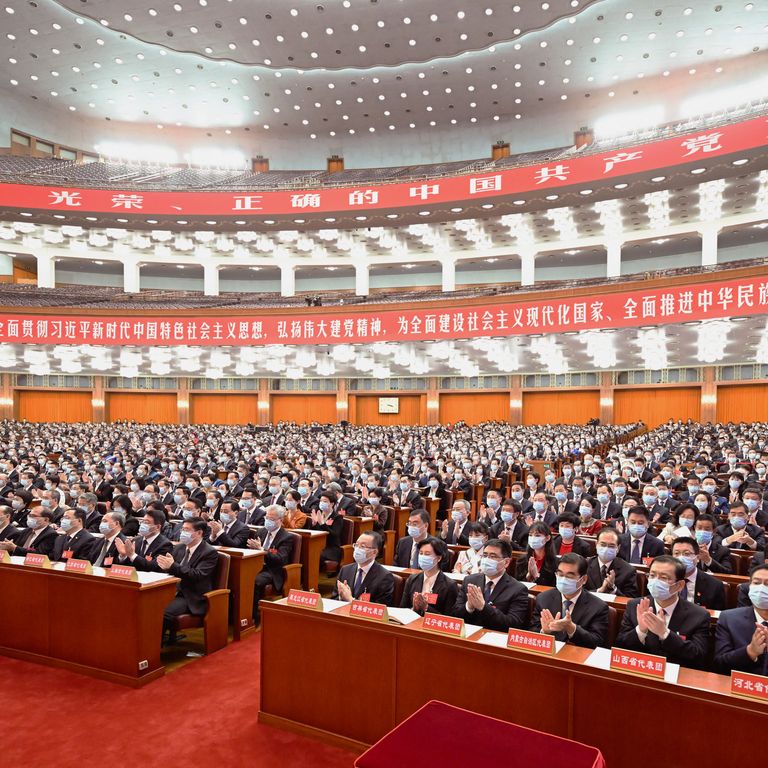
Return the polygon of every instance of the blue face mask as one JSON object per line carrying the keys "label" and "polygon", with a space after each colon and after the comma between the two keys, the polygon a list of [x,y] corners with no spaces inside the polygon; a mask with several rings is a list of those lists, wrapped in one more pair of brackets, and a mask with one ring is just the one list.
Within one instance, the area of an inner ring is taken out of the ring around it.
{"label": "blue face mask", "polygon": [[681,556],[677,558],[680,562],[684,564],[686,568],[686,573],[690,574],[695,570],[696,566],[696,558],[688,556]]}
{"label": "blue face mask", "polygon": [[499,566],[499,562],[491,558],[484,557],[481,558],[480,567],[483,573],[487,576],[491,578],[496,577]]}
{"label": "blue face mask", "polygon": [[616,496],[621,497],[626,494],[626,488],[622,486],[614,489],[614,492]]}
{"label": "blue face mask", "polygon": [[563,595],[571,595],[575,593],[580,589],[579,580],[561,576],[556,576],[556,586],[559,592]]}
{"label": "blue face mask", "polygon": [[691,528],[693,527],[695,521],[693,519],[689,518],[680,518],[679,521],[680,524],[690,529]]}
{"label": "blue face mask", "polygon": [[554,495],[558,502],[562,503],[566,501],[567,499],[567,494],[564,492],[558,492]]}
{"label": "blue face mask", "polygon": [[714,534],[710,531],[704,530],[696,530],[695,533],[695,537],[697,541],[700,545],[702,544],[707,545],[711,543]]}
{"label": "blue face mask", "polygon": [[514,522],[515,518],[515,514],[509,511],[503,510],[501,513],[501,519],[506,523],[510,523]]}
{"label": "blue face mask", "polygon": [[746,527],[747,523],[746,519],[742,517],[738,516],[733,516],[730,520],[731,525],[734,530],[740,530]]}
{"label": "blue face mask", "polygon": [[224,525],[228,525],[232,521],[232,517],[229,513],[222,512],[220,515],[220,520]]}
{"label": "blue face mask", "polygon": [[528,541],[529,546],[534,550],[539,550],[543,548],[546,540],[544,536],[529,536]]}
{"label": "blue face mask", "polygon": [[173,500],[176,505],[180,505],[183,502],[184,498],[183,496],[177,494],[173,496]]}
{"label": "blue face mask", "polygon": [[487,506],[492,509],[495,510],[499,507],[499,503],[498,499],[494,498],[489,498],[487,501]]}
{"label": "blue face mask", "polygon": [[768,586],[763,584],[755,584],[749,586],[749,598],[755,608],[762,610],[768,609]]}
{"label": "blue face mask", "polygon": [[542,512],[544,511],[546,507],[546,503],[542,501],[534,501],[533,504],[533,509],[538,513]]}
{"label": "blue face mask", "polygon": [[[99,527],[99,531],[104,535],[108,535],[110,531],[109,523],[104,521],[100,523]],[[31,521],[32,520],[28,519],[28,526]]]}
{"label": "blue face mask", "polygon": [[572,527],[564,526],[560,526],[558,530],[560,535],[564,541],[572,541],[576,533]]}
{"label": "blue face mask", "polygon": [[66,518],[62,518],[59,524],[61,529],[67,531],[71,529],[73,520]]}
{"label": "blue face mask", "polygon": [[653,507],[656,503],[656,495],[650,495],[644,494],[642,498],[643,504],[647,507]]}
{"label": "blue face mask", "polygon": [[512,499],[519,502],[523,499],[523,492],[521,491],[515,491],[511,493],[511,495]]}
{"label": "blue face mask", "polygon": [[146,523],[142,522],[139,526],[139,535],[146,537],[150,534],[152,526]]}
{"label": "blue face mask", "polygon": [[264,522],[264,526],[267,531],[271,533],[278,529],[278,522],[267,518]]}
{"label": "blue face mask", "polygon": [[603,546],[596,546],[597,554],[601,561],[606,562],[610,562],[614,560],[617,554],[617,550],[615,547]]}
{"label": "blue face mask", "polygon": [[479,551],[484,545],[484,538],[481,536],[469,536],[468,540],[470,547],[476,551]]}
{"label": "blue face mask", "polygon": [[434,568],[436,563],[436,557],[424,554],[419,553],[418,558],[418,565],[421,570],[428,571]]}
{"label": "blue face mask", "polygon": [[586,520],[591,518],[593,513],[591,506],[581,506],[580,509],[580,514],[582,518]]}
{"label": "blue face mask", "polygon": [[607,493],[602,493],[597,495],[597,497],[598,501],[602,504],[606,504],[610,501],[610,497]]}
{"label": "blue face mask", "polygon": [[196,515],[194,511],[184,509],[182,515],[183,519],[188,521],[196,518]]}
{"label": "blue face mask", "polygon": [[298,489],[299,494],[303,496],[305,496],[309,494],[309,490],[308,488],[304,486],[300,486]]}
{"label": "blue face mask", "polygon": [[661,601],[669,599],[671,595],[671,587],[667,582],[662,581],[655,577],[649,577],[647,584],[648,591],[655,600]]}
{"label": "blue face mask", "polygon": [[454,509],[451,514],[452,520],[455,522],[460,522],[464,519],[464,515],[463,511]]}
{"label": "blue face mask", "polygon": [[193,535],[191,531],[182,530],[179,535],[179,543],[186,545],[190,544],[193,538]]}
{"label": "blue face mask", "polygon": [[745,505],[750,512],[754,512],[758,509],[760,502],[755,499],[747,499],[743,501]]}
{"label": "blue face mask", "polygon": [[647,527],[643,524],[639,524],[637,523],[629,525],[629,530],[632,537],[637,538],[641,538],[647,533]]}
{"label": "blue face mask", "polygon": [[319,504],[319,508],[322,512],[326,513],[331,510],[330,509],[330,503],[326,501],[321,501]]}
{"label": "blue face mask", "polygon": [[363,564],[367,562],[369,555],[369,550],[365,548],[356,546],[355,545],[353,554],[355,562],[359,564]]}
{"label": "blue face mask", "polygon": [[419,527],[411,525],[407,525],[407,534],[413,538],[419,536],[421,532]]}

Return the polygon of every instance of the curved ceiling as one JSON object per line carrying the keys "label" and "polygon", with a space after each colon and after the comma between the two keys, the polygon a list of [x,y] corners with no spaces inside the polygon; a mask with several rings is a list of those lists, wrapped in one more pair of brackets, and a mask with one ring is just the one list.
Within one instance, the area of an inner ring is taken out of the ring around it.
{"label": "curved ceiling", "polygon": [[479,2],[404,0],[395,3],[354,0],[246,2],[242,0],[140,0],[118,4],[101,0],[4,0],[2,14],[3,53],[0,82],[19,98],[57,104],[63,116],[206,128],[248,129],[261,134],[317,138],[408,132],[412,128],[466,129],[481,121],[550,116],[577,102],[590,114],[601,104],[636,98],[638,105],[663,97],[665,85],[700,91],[739,83],[766,69],[763,50],[768,9],[758,3],[651,3],[634,0]]}

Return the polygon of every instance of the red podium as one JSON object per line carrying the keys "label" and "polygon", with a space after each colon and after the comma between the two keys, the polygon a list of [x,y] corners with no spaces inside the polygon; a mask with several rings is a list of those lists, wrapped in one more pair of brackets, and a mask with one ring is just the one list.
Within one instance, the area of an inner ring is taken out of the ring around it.
{"label": "red podium", "polygon": [[605,763],[600,751],[593,747],[464,710],[438,701],[430,701],[366,751],[354,762],[355,768],[433,768],[472,768],[476,766],[502,764],[507,768],[520,768],[532,766],[545,766],[549,768],[605,768]]}

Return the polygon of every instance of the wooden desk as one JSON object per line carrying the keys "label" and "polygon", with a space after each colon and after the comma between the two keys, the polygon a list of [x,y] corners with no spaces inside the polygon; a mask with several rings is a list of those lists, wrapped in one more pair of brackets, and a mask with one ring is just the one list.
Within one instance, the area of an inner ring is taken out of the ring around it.
{"label": "wooden desk", "polygon": [[325,547],[328,534],[324,531],[314,531],[307,529],[292,529],[302,537],[301,557],[302,571],[302,585],[305,590],[318,591],[319,586],[320,554]]}
{"label": "wooden desk", "polygon": [[397,539],[404,537],[406,534],[407,522],[413,510],[411,507],[394,507],[395,521],[393,527],[396,532]]}
{"label": "wooden desk", "polygon": [[361,533],[373,530],[373,519],[368,517],[346,515],[346,518],[353,522],[353,541],[356,541]]}
{"label": "wooden desk", "polygon": [[256,630],[253,620],[253,603],[255,578],[262,569],[264,560],[264,552],[256,550],[222,547],[220,549],[230,555],[230,567],[228,583],[232,599],[230,618],[233,630],[233,640],[239,640]]}
{"label": "wooden desk", "polygon": [[140,573],[136,582],[106,576],[103,568],[94,568],[94,575],[66,573],[62,563],[47,569],[23,566],[23,558],[12,557],[10,563],[0,563],[0,654],[59,668],[134,687],[139,687],[163,675],[165,670],[160,660],[163,610],[175,595],[178,579],[160,573]]}
{"label": "wooden desk", "polygon": [[[446,637],[419,630],[421,619],[407,627],[350,618],[348,605],[328,614],[287,606],[283,601],[262,606],[261,698],[259,722],[295,730],[309,730],[322,739],[359,749],[376,741],[433,698],[483,714],[596,746],[602,751],[608,765],[635,768],[670,765],[676,768],[705,768],[753,763],[761,748],[751,739],[708,739],[702,754],[702,735],[707,724],[738,722],[740,733],[761,734],[768,724],[768,706],[729,695],[729,677],[681,668],[677,685],[584,666],[589,650],[567,645],[556,657],[545,657],[476,643],[485,630],[468,639]],[[309,648],[344,648],[343,668],[332,670],[311,654],[294,654],[296,637]],[[627,721],[641,712],[666,713],[655,721],[654,737],[628,738]],[[473,669],[473,678],[485,681],[483,685],[467,685],[450,670]],[[614,717],[596,716],[595,702],[604,702]],[[351,682],[365,680],[365,707],[361,707],[361,689]],[[443,670],[425,682],[424,670]]]}

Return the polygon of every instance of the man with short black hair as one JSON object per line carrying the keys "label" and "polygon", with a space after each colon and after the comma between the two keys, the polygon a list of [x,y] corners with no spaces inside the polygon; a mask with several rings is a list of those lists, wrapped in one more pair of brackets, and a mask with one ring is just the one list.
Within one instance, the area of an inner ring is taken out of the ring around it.
{"label": "man with short black hair", "polygon": [[21,533],[21,529],[20,529],[12,523],[13,513],[13,509],[9,506],[3,504],[0,508],[0,541],[6,540],[15,541]]}
{"label": "man with short black hair", "polygon": [[671,554],[686,566],[686,583],[681,593],[681,599],[696,603],[707,609],[720,611],[726,609],[726,596],[724,582],[706,573],[697,567],[699,560],[699,545],[695,540],[689,537],[681,537],[674,540],[671,547]]}
{"label": "man with short black hair", "polygon": [[620,557],[631,564],[639,565],[643,564],[645,558],[652,558],[664,554],[664,543],[655,536],[649,533],[649,512],[645,507],[635,506],[630,509],[627,519],[627,526],[628,532],[622,535],[619,553]]}
{"label": "man with short black hair", "polygon": [[88,559],[97,539],[85,529],[85,513],[79,509],[66,509],[59,523],[60,530],[64,531],[64,535],[57,535],[50,559],[54,561],[65,562],[70,559]]}
{"label": "man with short black hair", "polygon": [[618,556],[620,537],[615,528],[608,526],[603,528],[598,532],[596,542],[596,555],[588,559],[587,574],[588,578],[587,585],[588,590],[631,598],[639,596],[636,570],[622,558]]}
{"label": "man with short black hair", "polygon": [[171,553],[174,543],[161,533],[166,520],[166,516],[159,502],[154,502],[147,509],[139,524],[138,536],[135,540],[115,538],[115,543],[120,563],[130,565],[141,571],[153,570],[153,563],[159,555]]}
{"label": "man with short black hair", "polygon": [[14,556],[24,557],[29,553],[42,554],[50,557],[57,537],[55,530],[51,525],[51,512],[40,506],[34,506],[29,511],[27,518],[27,530],[22,532],[14,541],[6,540],[0,542],[0,549],[4,549]]}
{"label": "man with short black hair", "polygon": [[348,601],[361,599],[390,606],[393,606],[394,584],[394,576],[375,560],[382,543],[382,537],[375,531],[368,531],[360,534],[354,548],[354,563],[343,566],[339,572],[333,598]]}

